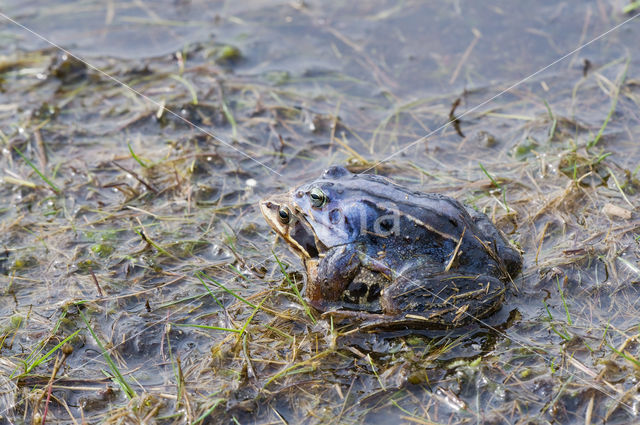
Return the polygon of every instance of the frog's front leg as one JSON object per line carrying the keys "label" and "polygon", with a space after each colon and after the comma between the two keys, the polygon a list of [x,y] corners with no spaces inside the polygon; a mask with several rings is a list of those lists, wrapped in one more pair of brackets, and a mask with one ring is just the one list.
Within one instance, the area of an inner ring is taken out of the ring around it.
{"label": "frog's front leg", "polygon": [[312,277],[310,275],[306,290],[306,296],[313,307],[321,311],[325,311],[330,308],[336,306],[342,294],[357,274],[361,265],[357,251],[353,245],[342,245],[329,249],[324,257],[319,260]]}
{"label": "frog's front leg", "polygon": [[475,319],[479,319],[497,311],[500,307],[504,298],[505,290],[505,284],[495,277],[486,275],[466,275],[451,273],[434,275],[428,270],[417,269],[406,273],[397,277],[396,281],[381,292],[380,304],[385,315],[394,321],[410,321],[418,324],[423,322],[426,327],[450,328],[463,325]]}

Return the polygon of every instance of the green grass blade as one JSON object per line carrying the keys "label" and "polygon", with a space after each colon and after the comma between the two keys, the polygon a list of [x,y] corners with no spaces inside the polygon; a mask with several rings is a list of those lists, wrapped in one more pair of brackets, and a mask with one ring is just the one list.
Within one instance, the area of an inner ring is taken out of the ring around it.
{"label": "green grass blade", "polygon": [[191,95],[192,99],[192,104],[194,105],[198,105],[198,101],[197,94],[195,88],[192,83],[187,80],[183,77],[178,75],[173,74],[169,77],[181,83],[187,88]]}
{"label": "green grass blade", "polygon": [[301,295],[296,285],[290,280],[289,276],[284,267],[284,266],[275,253],[276,252],[272,252],[280,268],[282,273],[287,281],[294,292],[299,301],[302,305],[306,313],[314,325],[316,321],[308,305],[304,299]]}
{"label": "green grass blade", "polygon": [[47,183],[52,190],[57,194],[61,194],[61,190],[47,177],[22,153],[18,148],[14,146],[15,151],[19,154],[28,165],[39,175],[41,179]]}
{"label": "green grass blade", "polygon": [[549,319],[549,324],[551,328],[551,330],[563,339],[567,341],[571,339],[568,335],[562,333],[556,329],[552,322],[553,322],[553,316],[552,316],[548,307],[547,303],[543,301],[543,304],[548,315]]}
{"label": "green grass blade", "polygon": [[573,325],[568,307],[565,296],[560,284],[559,279],[560,278],[556,277],[557,282],[557,286],[562,302],[565,311],[567,322],[570,326]]}
{"label": "green grass blade", "polygon": [[[202,272],[197,272],[196,275],[197,276],[199,275],[204,277],[211,282],[240,301],[248,305],[253,308],[256,308],[256,305],[247,300],[233,291],[227,288],[222,284],[211,277]],[[200,279],[203,284],[207,287],[205,282],[201,279]]]}
{"label": "green grass blade", "polygon": [[105,360],[108,364],[114,376],[112,377],[114,381],[118,384],[125,393],[129,399],[133,399],[137,395],[131,386],[127,382],[108,352],[100,340],[94,332],[82,310],[79,310],[83,320],[95,341],[102,351],[102,354]]}
{"label": "green grass blade", "polygon": [[232,139],[236,140],[237,138],[237,124],[233,115],[229,109],[223,99],[221,101],[224,115],[230,124],[232,128]]}
{"label": "green grass blade", "polygon": [[156,309],[160,309],[165,308],[185,302],[190,301],[197,300],[199,299],[207,296],[207,293],[201,293],[197,294],[182,298],[175,300],[170,301],[160,304],[156,306]]}
{"label": "green grass blade", "polygon": [[607,167],[607,171],[608,171],[610,176],[613,178],[615,185],[623,198],[631,208],[635,208],[634,204],[629,200],[621,186],[617,179],[616,175],[613,172],[609,167]]}
{"label": "green grass blade", "polygon": [[209,408],[199,417],[193,421],[190,425],[195,425],[199,423],[205,419],[206,417],[210,415],[221,402],[225,401],[226,400],[221,398],[214,400],[214,401],[213,405]]}
{"label": "green grass blade", "polygon": [[[62,322],[66,316],[67,312],[65,308],[61,315],[58,319],[52,331],[51,332],[50,336],[42,340],[37,344],[35,348],[22,363],[24,364],[26,370],[36,357],[39,356],[42,351],[45,347],[48,342],[51,338],[51,336],[56,334],[60,327]],[[29,371],[24,372],[28,373]]]}
{"label": "green grass blade", "polygon": [[628,59],[620,80],[619,84],[616,88],[612,102],[611,107],[605,120],[599,130],[595,138],[587,144],[587,148],[591,148],[595,146],[599,141],[609,122],[615,111],[617,104],[621,88],[626,78],[627,73],[629,65],[629,59]]}
{"label": "green grass blade", "polygon": [[67,342],[77,335],[81,330],[81,328],[70,335],[60,342],[44,355],[39,358],[29,365],[24,373],[28,373],[36,367],[42,363],[46,361],[61,347]]}
{"label": "green grass blade", "polygon": [[479,166],[484,173],[490,180],[494,186],[498,188],[501,192],[503,200],[504,205],[507,212],[508,214],[510,211],[506,201],[506,192],[502,186],[493,178],[481,163],[479,163]]}
{"label": "green grass blade", "polygon": [[221,301],[216,296],[207,285],[202,278],[197,272],[196,276],[204,286],[208,293],[220,307],[221,309],[225,308]]}
{"label": "green grass blade", "polygon": [[368,361],[368,362],[371,367],[374,374],[377,379],[380,386],[383,391],[386,391],[386,388],[379,375],[371,357],[368,353],[366,357]]}
{"label": "green grass blade", "polygon": [[172,325],[180,327],[190,327],[206,329],[226,331],[236,333],[241,333],[244,331],[242,330],[213,326],[206,325],[192,324],[183,324],[173,323]]}
{"label": "green grass blade", "polygon": [[548,136],[547,142],[550,142],[553,138],[554,137],[557,125],[557,120],[554,116],[550,107],[550,106],[546,100],[544,100],[544,103],[548,112],[549,116],[552,121],[552,125]]}
{"label": "green grass blade", "polygon": [[632,357],[625,352],[623,352],[617,349],[610,344],[607,343],[607,346],[618,355],[624,358],[633,364],[636,369],[640,369],[640,361],[637,359]]}
{"label": "green grass blade", "polygon": [[262,386],[262,388],[266,388],[273,382],[283,376],[293,375],[294,374],[305,373],[314,371],[317,367],[316,365],[319,360],[335,352],[333,349],[328,349],[317,354],[305,360],[300,361],[300,362],[287,367],[278,372],[268,379]]}
{"label": "green grass blade", "polygon": [[178,259],[178,258],[167,251],[159,245],[156,243],[145,234],[135,229],[134,230],[144,241],[148,243],[155,248],[161,253],[169,257],[174,259]]}
{"label": "green grass blade", "polygon": [[143,168],[148,168],[149,166],[140,158],[136,155],[130,143],[127,143],[129,151],[134,160],[140,164]]}
{"label": "green grass blade", "polygon": [[252,313],[246,321],[241,330],[240,331],[240,335],[241,335],[245,334],[246,330],[246,329],[255,316],[257,312],[262,306],[264,302],[268,299],[268,295],[255,307]]}
{"label": "green grass blade", "polygon": [[[631,262],[624,258],[618,255],[617,260],[618,260],[624,264],[628,269],[634,273],[640,278],[640,269],[635,265]],[[636,239],[640,238],[640,234]]]}

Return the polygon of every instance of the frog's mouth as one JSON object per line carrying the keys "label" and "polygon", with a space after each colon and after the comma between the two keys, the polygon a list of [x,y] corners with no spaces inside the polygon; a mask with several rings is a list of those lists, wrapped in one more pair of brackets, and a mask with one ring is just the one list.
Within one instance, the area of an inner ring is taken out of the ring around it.
{"label": "frog's mouth", "polygon": [[304,218],[295,220],[297,221],[290,228],[289,235],[292,240],[296,242],[307,255],[310,258],[318,258],[320,254],[326,252],[327,248],[319,241],[312,228],[306,221]]}
{"label": "frog's mouth", "polygon": [[290,205],[284,196],[278,196],[260,202],[260,208],[263,215],[268,223],[275,231],[278,235],[282,237],[297,254],[303,258],[317,259],[327,251],[327,247],[319,240],[312,227],[299,212],[289,207],[290,215],[288,222],[284,222],[280,219],[279,212],[283,206]]}

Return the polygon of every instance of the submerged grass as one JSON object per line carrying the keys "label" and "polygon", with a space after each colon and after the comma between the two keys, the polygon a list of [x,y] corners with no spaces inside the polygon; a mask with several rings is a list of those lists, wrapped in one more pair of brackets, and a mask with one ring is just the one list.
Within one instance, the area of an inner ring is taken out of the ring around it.
{"label": "submerged grass", "polygon": [[18,148],[14,146],[14,149],[20,156],[38,175],[56,194],[60,194],[61,190],[45,175],[39,170],[37,166],[26,157]]}
{"label": "submerged grass", "polygon": [[547,143],[551,142],[554,138],[557,126],[557,119],[553,114],[551,108],[546,100],[544,100],[544,103],[548,113],[549,117],[552,122],[552,124],[549,131],[549,135],[547,139]]}
{"label": "submerged grass", "polygon": [[310,307],[302,296],[296,284],[292,281],[283,264],[274,252],[272,250],[272,254],[278,265],[282,274],[287,282],[294,293],[297,299],[303,307],[306,314],[308,316],[312,323],[316,324],[316,320],[311,311]]}
{"label": "submerged grass", "polygon": [[[57,352],[63,345],[73,339],[82,329],[79,329],[61,341],[46,353],[38,358],[34,358],[41,352],[39,351],[35,351],[29,355],[29,357],[23,362],[24,370],[23,374],[28,374],[35,368],[45,362],[46,362],[52,358],[53,354]],[[40,349],[44,348],[45,344],[41,344]],[[14,374],[10,377],[12,378],[19,375]]]}
{"label": "submerged grass", "polygon": [[239,330],[237,329],[227,328],[215,326],[206,325],[194,324],[183,324],[175,323],[172,325],[182,327],[190,327],[203,329],[218,330],[236,333],[240,334],[244,332],[244,328]]}
{"label": "submerged grass", "polygon": [[616,109],[620,93],[620,90],[626,79],[630,62],[630,58],[627,58],[625,65],[621,74],[618,78],[611,101],[611,106],[607,115],[598,132],[595,137],[591,141],[587,143],[587,148],[590,149],[597,145],[609,123]]}
{"label": "submerged grass", "polygon": [[132,157],[138,164],[144,168],[149,168],[149,165],[144,162],[140,157],[136,155],[130,143],[128,141],[127,145],[130,153]]}
{"label": "submerged grass", "polygon": [[566,299],[563,291],[561,287],[559,278],[557,276],[556,278],[557,287],[561,298],[562,304],[564,308],[567,322],[569,326],[573,325],[570,314]]}
{"label": "submerged grass", "polygon": [[258,307],[246,299],[233,290],[228,288],[224,285],[214,279],[203,272],[197,272],[196,276],[209,292],[211,295],[220,306],[223,306],[220,302],[210,290],[204,279],[208,280],[216,286],[245,304],[252,308],[256,309]]}
{"label": "submerged grass", "polygon": [[623,13],[630,13],[638,9],[640,9],[640,1],[634,1],[624,6],[623,10]]}
{"label": "submerged grass", "polygon": [[[324,167],[337,162],[360,172],[447,121],[453,99],[468,110],[502,89],[494,85],[539,65],[537,56],[516,52],[508,74],[493,57],[490,78],[482,75],[482,42],[471,51],[467,41],[448,38],[445,51],[434,44],[426,62],[419,54],[406,61],[411,24],[425,9],[447,7],[447,28],[456,18],[447,5],[409,2],[342,27],[318,14],[335,9],[287,5],[287,33],[304,24],[309,35],[290,46],[281,38],[286,53],[296,53],[302,72],[288,69],[287,55],[276,46],[268,62],[257,64],[250,32],[223,65],[216,62],[222,47],[209,42],[183,48],[180,54],[140,60],[103,59],[105,69],[195,123],[232,138],[232,146],[270,166],[283,176],[280,180],[229,147],[219,144],[76,63],[58,63],[53,52],[42,52],[32,59],[0,57],[0,117],[1,169],[6,171],[0,191],[10,208],[0,207],[0,306],[0,420],[35,420],[47,410],[46,423],[381,423],[528,423],[628,423],[635,420],[638,330],[639,223],[638,92],[635,45],[628,44],[623,59],[607,57],[620,44],[611,39],[605,52],[590,53],[591,66],[571,66],[537,76],[480,111],[460,117],[457,130],[449,128],[372,169],[416,190],[444,193],[471,200],[524,250],[525,266],[499,312],[468,328],[444,331],[379,329],[317,315],[306,301],[297,275],[305,269],[280,243],[268,250],[274,236],[258,214],[257,200],[315,178]],[[249,25],[276,16],[263,31],[279,30],[283,5],[273,14],[222,13],[218,25]],[[343,72],[304,62],[315,36],[344,64]],[[586,42],[601,7],[591,7],[559,8],[557,19],[577,11]],[[534,30],[526,33],[528,43],[558,44],[574,38]],[[432,69],[448,83],[454,70],[461,87],[415,82],[417,73],[430,81]],[[74,347],[58,375],[52,360],[66,343]],[[27,163],[48,187],[22,179]],[[352,13],[346,3],[336,22]],[[91,313],[82,305],[76,300],[91,300]],[[170,31],[151,15],[147,21]],[[609,22],[614,14],[604,14],[597,21]],[[497,188],[502,197],[484,196]],[[363,28],[376,21],[375,33]],[[476,14],[474,6],[459,16]],[[509,21],[521,19],[514,9]],[[358,37],[358,27],[371,37]]]}
{"label": "submerged grass", "polygon": [[169,77],[179,82],[185,86],[188,90],[191,95],[191,103],[194,105],[198,105],[198,101],[197,92],[195,88],[191,82],[190,82],[182,76],[173,74]]}
{"label": "submerged grass", "polygon": [[83,312],[79,310],[81,317],[94,340],[100,349],[103,357],[109,366],[112,373],[110,377],[123,391],[129,399],[133,399],[137,394],[126,380],[108,351],[107,351],[102,342],[97,336]]}
{"label": "submerged grass", "polygon": [[510,212],[509,207],[506,200],[506,192],[504,188],[493,178],[481,163],[477,164],[483,172],[490,180],[495,187],[501,192],[503,201],[503,205],[507,213],[509,213]]}

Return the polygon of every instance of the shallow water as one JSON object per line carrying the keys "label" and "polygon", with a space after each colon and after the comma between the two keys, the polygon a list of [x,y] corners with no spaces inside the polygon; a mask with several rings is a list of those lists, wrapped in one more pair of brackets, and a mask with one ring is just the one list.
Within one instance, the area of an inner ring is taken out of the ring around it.
{"label": "shallow water", "polygon": [[[640,93],[639,62],[640,17],[590,42],[634,15],[621,12],[628,2],[577,1],[487,2],[444,1],[274,2],[134,1],[4,2],[1,12],[101,70],[63,58],[60,50],[0,17],[0,168],[4,176],[0,188],[0,402],[5,421],[23,424],[44,413],[46,393],[58,351],[45,355],[68,336],[73,349],[53,383],[46,423],[70,423],[84,416],[88,423],[132,423],[148,416],[160,423],[228,422],[253,423],[387,423],[392,420],[409,423],[630,423],[637,415],[639,236]],[[257,200],[315,177],[330,164],[346,164],[358,172],[394,155],[374,170],[416,189],[449,194],[486,212],[524,252],[525,266],[501,311],[479,324],[451,331],[368,332],[309,318],[284,277],[274,256],[291,272],[302,272],[302,265],[272,233],[258,212]],[[129,401],[121,380],[128,382],[136,396]],[[504,188],[504,195],[492,183],[479,164]],[[444,124],[459,116],[458,129]],[[558,60],[588,42],[589,46]]]}

